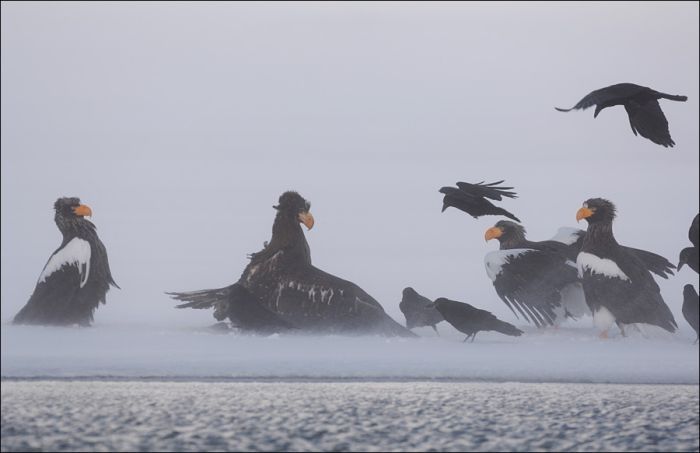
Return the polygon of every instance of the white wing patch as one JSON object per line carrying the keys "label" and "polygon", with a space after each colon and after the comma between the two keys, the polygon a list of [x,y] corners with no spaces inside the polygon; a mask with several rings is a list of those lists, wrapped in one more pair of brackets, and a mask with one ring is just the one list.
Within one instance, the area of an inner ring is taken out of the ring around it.
{"label": "white wing patch", "polygon": [[496,277],[502,272],[503,265],[511,261],[512,259],[517,257],[526,252],[533,251],[533,249],[510,249],[508,250],[498,250],[490,252],[486,255],[484,260],[487,273],[491,280],[495,281]]}
{"label": "white wing patch", "polygon": [[630,281],[629,277],[624,273],[614,261],[606,258],[601,258],[592,254],[584,252],[580,252],[577,257],[577,264],[579,277],[582,277],[585,270],[590,270],[592,274],[601,274],[611,278],[617,278],[626,281]]}
{"label": "white wing patch", "polygon": [[583,231],[577,228],[571,227],[560,227],[554,237],[551,238],[551,240],[565,244],[570,245],[576,242],[579,238],[579,233]]}
{"label": "white wing patch", "polygon": [[39,278],[38,283],[44,282],[50,275],[59,270],[65,266],[77,266],[80,276],[80,288],[84,286],[89,276],[90,270],[91,247],[88,241],[75,237],[62,248],[57,251],[49,260],[43,270]]}

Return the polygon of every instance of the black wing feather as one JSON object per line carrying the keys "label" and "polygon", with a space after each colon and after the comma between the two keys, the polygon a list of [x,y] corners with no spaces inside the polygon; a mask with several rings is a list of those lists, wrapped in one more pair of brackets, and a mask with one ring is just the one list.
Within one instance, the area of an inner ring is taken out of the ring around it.
{"label": "black wing feather", "polygon": [[655,143],[667,147],[672,147],[676,144],[671,138],[668,126],[668,122],[657,100],[653,99],[641,104],[633,100],[626,102],[624,106],[627,112],[632,130],[637,133]]}
{"label": "black wing feather", "polygon": [[502,200],[503,196],[510,198],[517,198],[517,194],[510,190],[514,187],[499,187],[498,185],[503,183],[505,181],[503,180],[490,183],[484,183],[483,181],[475,184],[463,182],[457,182],[456,184],[460,190],[466,193],[481,197],[485,197],[494,200]]}
{"label": "black wing feather", "polygon": [[613,85],[593,91],[584,97],[575,105],[569,109],[564,109],[555,107],[556,110],[566,112],[573,110],[584,110],[595,105],[614,104],[621,103],[628,98],[636,95],[645,90],[650,90],[649,88],[629,83],[622,83]]}
{"label": "black wing feather", "polygon": [[699,224],[700,218],[700,214],[697,214],[693,220],[690,227],[688,234],[689,239],[692,244],[696,248],[700,247],[699,243],[700,241],[700,229]]}
{"label": "black wing feather", "polygon": [[[553,326],[556,316],[554,310],[561,305],[561,292],[564,287],[577,281],[577,272],[575,268],[566,264],[566,257],[557,253],[535,250],[529,250],[516,256],[507,257],[500,271],[495,277],[493,283],[498,295],[512,310],[511,305],[515,306],[525,319],[539,327],[549,324]],[[507,253],[513,251],[505,250],[492,253]]]}
{"label": "black wing feather", "polygon": [[66,324],[65,320],[75,319],[75,322],[81,322],[81,316],[75,317],[81,307],[76,306],[76,296],[80,288],[81,277],[78,265],[66,263],[59,269],[52,273],[43,281],[38,282],[33,293],[25,306],[16,315],[13,322],[20,324]]}

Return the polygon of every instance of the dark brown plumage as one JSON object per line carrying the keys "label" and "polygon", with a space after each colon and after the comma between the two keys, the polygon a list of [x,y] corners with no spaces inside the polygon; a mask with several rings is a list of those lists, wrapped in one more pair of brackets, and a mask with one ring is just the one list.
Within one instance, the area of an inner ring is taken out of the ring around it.
{"label": "dark brown plumage", "polygon": [[375,334],[412,337],[416,336],[388,316],[378,302],[358,286],[321,270],[312,265],[309,246],[300,225],[304,223],[309,230],[315,222],[309,211],[311,205],[296,192],[286,192],[280,196],[270,242],[260,251],[251,255],[251,259],[237,283],[225,288],[182,293],[168,293],[175,299],[188,302],[177,307],[200,309],[214,307],[217,319],[229,318],[233,324],[244,330],[265,333],[292,329],[305,332],[318,333]]}
{"label": "dark brown plumage", "polygon": [[620,246],[613,235],[612,226],[616,213],[615,207],[610,201],[600,198],[593,198],[586,201],[576,215],[577,220],[585,219],[588,223],[588,227],[581,250],[577,258],[577,265],[587,303],[593,314],[594,322],[601,330],[601,337],[607,337],[608,328],[615,322],[624,334],[624,324],[644,323],[658,326],[672,333],[677,327],[674,317],[662,297],[658,286],[642,261],[636,256]]}

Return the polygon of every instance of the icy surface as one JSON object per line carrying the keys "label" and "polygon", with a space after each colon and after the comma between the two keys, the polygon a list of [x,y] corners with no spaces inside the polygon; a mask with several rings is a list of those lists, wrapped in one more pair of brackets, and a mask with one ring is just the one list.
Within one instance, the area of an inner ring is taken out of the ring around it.
{"label": "icy surface", "polygon": [[345,451],[447,450],[452,451],[698,451],[698,386],[650,386],[402,382],[398,383],[263,383],[129,382],[4,381],[2,387],[2,450],[95,451]]}
{"label": "icy surface", "polygon": [[491,332],[478,334],[474,343],[461,343],[464,336],[445,323],[437,325],[442,336],[437,338],[430,328],[415,329],[424,337],[416,339],[373,337],[250,336],[218,332],[209,328],[102,325],[91,328],[56,328],[4,325],[2,329],[2,377],[163,377],[268,378],[441,379],[542,382],[698,384],[698,346],[692,344],[694,337],[684,334],[670,335],[660,329],[647,329],[647,338],[633,331],[628,338],[616,337],[606,340],[599,340],[593,328],[566,327],[541,331],[520,325],[527,332],[522,337],[512,338]]}

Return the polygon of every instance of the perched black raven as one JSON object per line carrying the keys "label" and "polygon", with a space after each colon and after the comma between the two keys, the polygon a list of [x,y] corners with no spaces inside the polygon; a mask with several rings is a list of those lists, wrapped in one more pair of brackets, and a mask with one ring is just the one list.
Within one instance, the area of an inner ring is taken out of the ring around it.
{"label": "perched black raven", "polygon": [[465,341],[470,338],[473,343],[476,334],[481,331],[496,331],[503,334],[511,336],[520,336],[523,332],[509,323],[499,320],[491,313],[485,310],[479,309],[474,307],[469,304],[444,298],[438,298],[432,305],[441,313],[445,320],[461,332],[467,335],[464,340]]}

